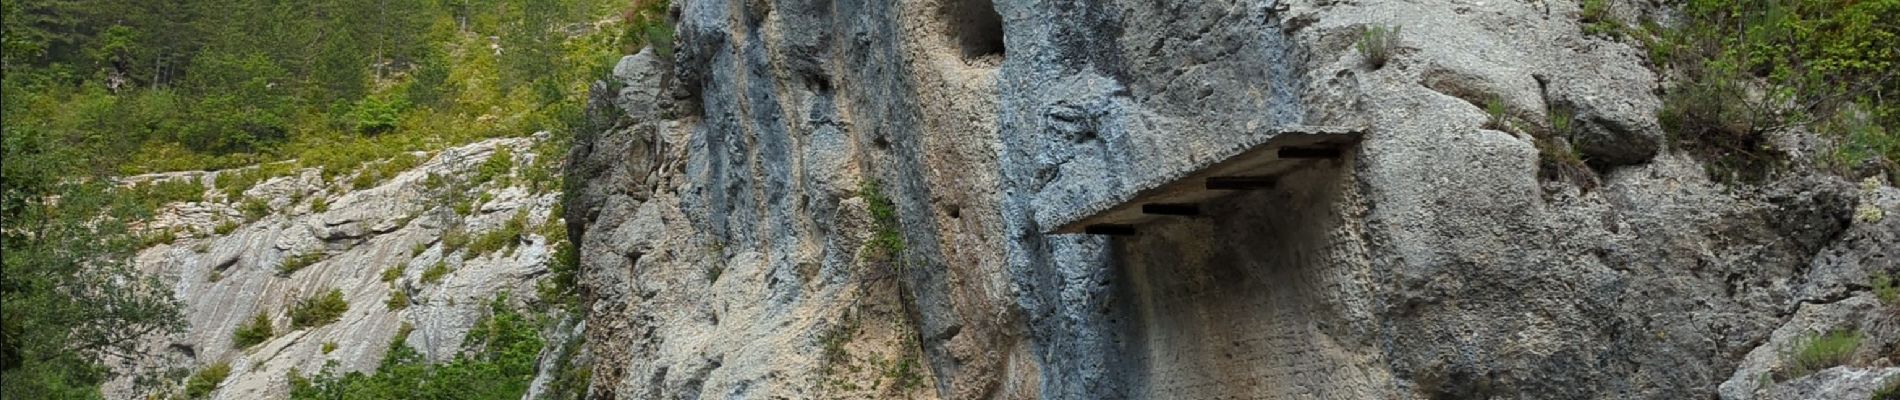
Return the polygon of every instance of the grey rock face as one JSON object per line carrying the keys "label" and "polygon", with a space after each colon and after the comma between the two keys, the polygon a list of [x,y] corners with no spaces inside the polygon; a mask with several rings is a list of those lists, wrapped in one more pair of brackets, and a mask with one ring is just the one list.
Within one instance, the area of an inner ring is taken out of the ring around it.
{"label": "grey rock face", "polygon": [[[1176,398],[1703,398],[1761,392],[1798,397],[1866,393],[1888,376],[1890,324],[1857,324],[1870,338],[1851,365],[1765,387],[1728,388],[1743,371],[1774,367],[1754,355],[1787,352],[1793,314],[1866,296],[1872,273],[1896,273],[1893,221],[1856,215],[1893,215],[1893,188],[1854,186],[1826,176],[1798,176],[1754,188],[1713,183],[1693,160],[1667,150],[1655,119],[1657,78],[1631,44],[1581,32],[1578,2],[1467,4],[1390,2],[912,1],[693,1],[676,2],[679,35],[672,61],[644,53],[621,60],[614,80],[595,85],[613,123],[575,146],[570,210],[582,247],[595,396],[623,398],[723,397]],[[1137,236],[1046,235],[1047,224],[1288,125],[1339,126],[1365,131],[1359,147],[1282,178],[1280,186],[1202,204],[1203,216],[1138,227]],[[1577,124],[1562,135],[1602,176],[1594,190],[1539,179],[1539,150],[1527,132],[1548,129],[1553,111],[1573,113]],[[1371,26],[1403,27],[1392,61],[1373,69],[1353,44]],[[896,365],[919,356],[927,385],[898,385],[841,367]],[[885,255],[879,235],[902,238],[901,253]],[[844,341],[837,334],[868,320],[881,322]],[[1493,124],[1488,104],[1499,103],[1511,126]],[[1892,310],[1854,299],[1859,316]],[[1618,3],[1616,9],[1652,13],[1650,5]],[[877,197],[859,188],[877,181]]]}
{"label": "grey rock face", "polygon": [[[427,161],[371,188],[350,191],[346,180],[326,182],[315,168],[265,181],[245,191],[245,197],[269,200],[271,213],[247,223],[234,203],[197,202],[167,205],[147,229],[185,231],[181,240],[143,250],[136,259],[138,268],[171,281],[175,297],[182,302],[189,329],[178,335],[153,339],[149,345],[160,358],[127,361],[114,367],[122,372],[194,369],[216,362],[229,362],[233,371],[212,395],[221,399],[283,398],[288,395],[287,373],[294,369],[312,375],[334,361],[337,373],[374,371],[402,325],[414,326],[407,342],[432,360],[447,361],[460,351],[463,337],[488,311],[487,305],[499,294],[508,293],[517,305],[535,304],[539,278],[547,274],[552,251],[546,239],[530,231],[503,251],[469,257],[466,249],[450,251],[440,239],[451,228],[477,234],[499,228],[520,212],[534,225],[550,219],[560,193],[531,193],[520,179],[471,187],[466,193],[427,184],[432,175],[443,181],[466,181],[478,164],[502,150],[514,152],[517,168],[533,162],[535,138],[494,139],[427,155]],[[341,290],[350,308],[338,321],[317,327],[293,328],[287,312],[298,300],[334,289]],[[261,312],[272,320],[276,334],[261,344],[242,349],[233,346],[233,332]],[[133,398],[141,394],[128,375],[107,385],[108,398]],[[319,253],[315,262],[286,275],[279,269],[288,259]],[[470,215],[457,215],[454,203],[484,196],[493,200],[475,205]],[[436,282],[424,282],[422,273],[439,262],[450,269]],[[407,293],[406,309],[386,305],[397,290]],[[389,267],[401,270],[398,279],[385,283],[381,276]],[[227,234],[217,234],[213,228],[228,221],[239,225]],[[216,179],[212,172],[200,180],[208,185]],[[328,202],[324,210],[314,208],[317,201]]]}

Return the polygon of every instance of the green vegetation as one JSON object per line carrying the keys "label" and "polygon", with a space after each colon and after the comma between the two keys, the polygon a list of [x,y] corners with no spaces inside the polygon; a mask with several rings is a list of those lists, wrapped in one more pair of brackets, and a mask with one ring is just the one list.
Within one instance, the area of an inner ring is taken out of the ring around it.
{"label": "green vegetation", "polygon": [[1890,127],[1900,126],[1900,57],[1900,25],[1881,22],[1900,20],[1900,1],[1814,0],[1781,1],[1761,0],[1695,0],[1682,6],[1683,22],[1677,29],[1665,30],[1650,24],[1641,40],[1649,47],[1653,63],[1673,70],[1659,117],[1675,145],[1708,162],[1710,175],[1729,182],[1757,182],[1771,177],[1775,169],[1787,163],[1786,156],[1767,139],[1771,134],[1804,128],[1838,141],[1827,160],[1838,172],[1857,177],[1886,172],[1889,179],[1900,179],[1900,140]]}
{"label": "green vegetation", "polygon": [[1881,386],[1870,396],[1869,400],[1900,400],[1900,378],[1890,379]]}
{"label": "green vegetation", "polygon": [[320,213],[327,212],[329,208],[329,201],[326,197],[320,196],[316,196],[312,198],[310,208],[313,213]]}
{"label": "green vegetation", "polygon": [[1390,59],[1392,55],[1400,45],[1401,26],[1369,26],[1361,35],[1359,39],[1355,44],[1355,48],[1359,51],[1368,65],[1375,69],[1382,68]]}
{"label": "green vegetation", "polygon": [[438,282],[451,271],[446,261],[439,261],[424,271],[420,278],[423,283],[428,284],[433,284]]}
{"label": "green vegetation", "polygon": [[335,341],[328,341],[322,344],[321,350],[323,354],[328,354],[334,351],[338,346]]}
{"label": "green vegetation", "polygon": [[506,178],[511,176],[514,164],[512,151],[506,148],[498,148],[495,153],[478,166],[475,174],[471,180],[470,185],[477,186],[498,179],[503,179],[502,186],[508,185]]}
{"label": "green vegetation", "polygon": [[227,235],[233,232],[240,227],[240,223],[234,220],[227,220],[222,221],[212,229],[216,235]]}
{"label": "green vegetation", "polygon": [[859,195],[865,199],[875,225],[875,231],[872,238],[866,244],[871,251],[870,255],[874,260],[890,262],[896,267],[902,267],[904,263],[902,259],[906,245],[900,231],[895,205],[882,191],[879,183],[873,180],[866,180],[861,183]]}
{"label": "green vegetation", "polygon": [[1784,369],[1779,371],[1776,377],[1781,381],[1797,378],[1828,368],[1844,364],[1858,347],[1862,339],[1861,333],[1856,330],[1835,330],[1822,335],[1812,335],[1803,338],[1796,343],[1796,348],[1783,355]]}
{"label": "green vegetation", "polygon": [[313,296],[300,300],[289,312],[294,329],[299,329],[324,325],[338,320],[348,310],[349,306],[340,289],[332,289],[326,293]]}
{"label": "green vegetation", "polygon": [[258,220],[269,214],[271,209],[266,199],[251,198],[246,200],[238,207],[246,222],[253,222]]}
{"label": "green vegetation", "polygon": [[208,366],[192,375],[185,385],[185,395],[191,399],[197,399],[209,396],[230,374],[231,368],[228,362],[219,361]]}
{"label": "green vegetation", "polygon": [[543,225],[540,233],[554,250],[549,263],[549,276],[542,280],[537,288],[541,299],[551,303],[564,305],[571,308],[579,305],[577,274],[579,263],[578,249],[573,241],[569,240],[565,225],[560,218],[561,210],[559,205]]}
{"label": "green vegetation", "polygon": [[1873,273],[1871,285],[1873,292],[1880,301],[1884,304],[1892,306],[1900,306],[1900,282],[1896,282],[1895,277],[1883,271],[1877,271]]}
{"label": "green vegetation", "polygon": [[393,311],[405,309],[410,304],[410,299],[407,292],[399,287],[392,285],[388,299],[385,304],[388,309]]}
{"label": "green vegetation", "polygon": [[156,230],[148,234],[142,238],[140,243],[139,248],[148,248],[160,245],[168,245],[176,241],[178,237],[178,232],[173,229]]}
{"label": "green vegetation", "polygon": [[263,312],[257,312],[251,321],[239,326],[233,334],[233,346],[240,349],[248,348],[266,341],[275,334],[274,327],[269,315]]}
{"label": "green vegetation", "polygon": [[388,267],[381,273],[380,280],[386,283],[392,282],[401,277],[403,270],[403,265],[393,265]]}
{"label": "green vegetation", "polygon": [[285,258],[279,265],[277,275],[281,277],[288,277],[303,268],[321,261],[324,255],[321,251],[313,252]]}
{"label": "green vegetation", "polygon": [[[171,332],[183,326],[168,287],[128,266],[132,251],[144,239],[162,243],[162,233],[143,238],[126,233],[167,202],[216,200],[235,206],[252,221],[270,212],[268,205],[243,194],[261,182],[315,168],[326,181],[392,168],[407,153],[441,149],[482,139],[551,131],[550,148],[564,148],[579,124],[587,86],[627,49],[653,42],[665,57],[670,54],[665,1],[585,0],[553,1],[503,0],[319,0],[300,2],[249,0],[8,0],[0,4],[0,139],[4,139],[4,193],[0,196],[0,254],[6,254],[0,288],[0,398],[97,398],[107,371],[96,362],[103,353],[137,356],[141,336]],[[115,187],[127,174],[184,170],[216,170],[211,188],[185,181]],[[221,221],[212,231],[231,235],[244,221]],[[558,154],[533,162],[535,167],[558,165]],[[313,199],[311,208],[321,213],[329,204]],[[377,172],[371,181],[394,175]]]}
{"label": "green vegetation", "polygon": [[393,340],[381,366],[372,374],[356,372],[338,374],[329,366],[315,376],[304,376],[294,370],[290,375],[292,399],[520,399],[535,375],[536,361],[544,343],[538,332],[542,322],[509,307],[504,295],[490,302],[490,315],[472,329],[466,338],[464,351],[454,361],[432,365],[406,343],[406,329]]}
{"label": "green vegetation", "polygon": [[[10,63],[2,65],[6,86],[0,92],[0,180],[0,272],[0,348],[0,398],[15,399],[101,398],[99,387],[108,377],[99,361],[105,354],[139,355],[145,335],[164,334],[183,328],[169,285],[138,272],[130,262],[141,240],[130,233],[132,223],[151,216],[153,200],[113,186],[113,177],[69,137],[20,120],[25,113],[43,110],[11,83],[23,78]],[[17,10],[10,0],[0,10],[0,23],[8,24],[0,43],[10,55],[21,38],[11,32]]]}
{"label": "green vegetation", "polygon": [[492,231],[484,232],[475,237],[468,245],[468,251],[462,254],[464,259],[471,259],[505,249],[512,254],[526,228],[527,213],[524,208],[504,223],[502,227]]}

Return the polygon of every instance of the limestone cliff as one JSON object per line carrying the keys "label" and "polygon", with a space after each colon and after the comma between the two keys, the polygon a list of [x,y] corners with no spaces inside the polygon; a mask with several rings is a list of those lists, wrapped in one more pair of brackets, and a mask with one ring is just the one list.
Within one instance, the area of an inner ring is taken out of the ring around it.
{"label": "limestone cliff", "polygon": [[[250,173],[259,168],[208,172],[186,172],[132,177],[131,181],[185,181],[204,187],[206,201],[168,204],[142,230],[169,233],[177,238],[141,251],[136,261],[139,268],[168,282],[188,321],[185,333],[150,339],[150,357],[112,362],[114,369],[128,373],[106,387],[109,399],[170,393],[183,375],[222,362],[231,370],[210,395],[219,399],[287,398],[289,371],[314,376],[332,362],[335,373],[374,372],[397,334],[407,334],[406,342],[431,361],[454,359],[469,329],[489,313],[489,303],[505,292],[517,308],[552,309],[538,300],[537,284],[549,273],[550,239],[533,231],[501,238],[494,249],[475,249],[468,238],[505,229],[516,219],[531,227],[558,222],[558,192],[536,190],[528,179],[509,179],[536,161],[532,146],[543,139],[537,138],[494,139],[436,152],[410,154],[415,164],[355,188],[354,174],[370,174],[377,165],[327,178],[320,169],[295,169],[248,186],[229,185],[230,175]],[[338,290],[348,307],[334,322],[294,327],[292,311],[300,300]],[[273,325],[260,344],[236,343],[236,332],[260,314]],[[565,343],[563,325],[545,333],[549,343]],[[140,378],[165,377],[162,382],[138,382]],[[497,157],[509,157],[509,163],[489,162]]]}
{"label": "limestone cliff", "polygon": [[[758,1],[685,0],[673,3],[677,40],[668,52],[648,51],[622,60],[610,81],[596,83],[590,122],[568,158],[567,224],[580,244],[593,398],[1861,398],[1900,375],[1894,364],[1900,317],[1869,290],[1874,275],[1900,273],[1900,220],[1900,192],[1876,180],[1863,184],[1799,170],[1760,184],[1717,183],[1696,160],[1672,148],[1656,118],[1661,79],[1627,39],[1585,33],[1579,2],[1063,1],[1020,0]],[[1355,147],[1282,177],[1274,187],[1200,204],[1201,215],[1142,226],[1134,236],[1050,234],[1049,220],[1207,163],[1224,149],[1291,126],[1326,126],[1362,132]],[[1846,364],[1791,377],[1783,355],[1818,333],[1859,331],[1859,342]],[[1553,171],[1536,131],[1560,108],[1575,120],[1555,138],[1586,160],[1588,169]],[[1366,30],[1398,28],[1390,60],[1373,60],[1354,46]],[[1669,9],[1648,2],[1610,1],[1609,13],[1667,21]],[[1498,127],[1489,104],[1529,129]]]}

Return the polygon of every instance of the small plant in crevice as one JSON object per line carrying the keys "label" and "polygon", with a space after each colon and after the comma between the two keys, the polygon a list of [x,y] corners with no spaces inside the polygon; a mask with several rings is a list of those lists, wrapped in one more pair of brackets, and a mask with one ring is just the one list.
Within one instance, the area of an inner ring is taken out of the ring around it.
{"label": "small plant in crevice", "polygon": [[1553,106],[1547,112],[1548,118],[1547,127],[1540,129],[1533,124],[1531,133],[1533,144],[1539,152],[1539,177],[1544,180],[1567,182],[1585,191],[1596,188],[1597,182],[1596,174],[1586,162],[1581,152],[1567,141],[1575,129],[1575,113],[1567,107]]}
{"label": "small plant in crevice", "polygon": [[321,261],[324,255],[321,251],[313,252],[285,258],[279,265],[277,272],[278,277],[288,277],[300,270]]}
{"label": "small plant in crevice", "polygon": [[1376,25],[1365,28],[1355,46],[1360,54],[1364,57],[1365,63],[1375,69],[1381,68],[1387,64],[1400,45],[1401,26],[1388,26]]}
{"label": "small plant in crevice", "polygon": [[1882,303],[1891,306],[1900,306],[1900,282],[1896,282],[1895,277],[1883,271],[1875,271],[1871,278],[1871,287],[1873,292]]}
{"label": "small plant in crevice", "polygon": [[239,209],[246,222],[256,221],[266,216],[270,213],[271,209],[267,201],[263,199],[250,198],[242,202]]}
{"label": "small plant in crevice", "polygon": [[264,342],[275,334],[272,322],[267,314],[260,311],[254,315],[250,321],[238,327],[233,333],[233,347],[240,349],[248,348]]}
{"label": "small plant in crevice", "polygon": [[825,330],[817,337],[821,350],[819,361],[820,365],[819,376],[821,387],[836,388],[846,390],[857,390],[857,385],[832,377],[853,360],[853,356],[847,347],[854,339],[860,328],[858,320],[849,316],[844,316],[841,320]]}
{"label": "small plant in crevice", "polygon": [[438,282],[451,271],[446,261],[439,261],[423,272],[420,278],[422,283],[429,284],[433,284]]}
{"label": "small plant in crevice", "polygon": [[1776,375],[1777,381],[1784,381],[1805,376],[1824,369],[1845,364],[1859,347],[1863,337],[1859,330],[1847,329],[1840,329],[1817,335],[1810,335],[1797,340],[1794,347],[1783,353],[1783,365]]}
{"label": "small plant in crevice", "polygon": [[193,374],[187,382],[184,389],[186,397],[192,399],[203,398],[210,395],[229,375],[232,369],[227,361],[220,361],[209,365]]}
{"label": "small plant in crevice", "polygon": [[385,305],[389,310],[393,311],[405,309],[410,303],[410,298],[406,290],[397,285],[391,285],[389,297]]}
{"label": "small plant in crevice", "polygon": [[903,260],[906,244],[901,232],[895,205],[883,192],[880,183],[867,179],[860,183],[859,195],[864,198],[873,221],[875,231],[870,239],[865,245],[871,251],[867,253],[873,260],[893,263],[893,268],[900,268],[904,266]]}
{"label": "small plant in crevice", "polygon": [[297,329],[320,326],[339,320],[344,313],[349,309],[349,304],[343,297],[341,290],[333,288],[327,292],[300,300],[294,305],[289,314],[292,320],[292,326]]}
{"label": "small plant in crevice", "polygon": [[213,227],[213,232],[218,235],[227,235],[238,229],[241,225],[236,221],[227,219],[222,221],[217,225]]}
{"label": "small plant in crevice", "polygon": [[1484,107],[1487,114],[1488,118],[1483,127],[1487,129],[1509,132],[1512,132],[1507,108],[1502,99],[1496,96],[1492,96],[1486,100]]}
{"label": "small plant in crevice", "polygon": [[398,265],[393,265],[386,268],[381,272],[380,279],[383,282],[387,283],[392,282],[401,277],[403,270],[403,264],[396,264]]}
{"label": "small plant in crevice", "polygon": [[338,348],[338,344],[333,341],[327,341],[321,345],[321,352],[324,354],[329,354],[333,352]]}

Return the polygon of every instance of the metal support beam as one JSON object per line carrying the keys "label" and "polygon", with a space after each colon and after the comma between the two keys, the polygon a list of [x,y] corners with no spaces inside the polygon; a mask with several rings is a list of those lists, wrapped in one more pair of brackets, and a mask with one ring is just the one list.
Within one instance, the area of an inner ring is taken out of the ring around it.
{"label": "metal support beam", "polygon": [[1276,185],[1276,178],[1269,176],[1217,176],[1207,178],[1205,182],[1205,189],[1210,190],[1252,190],[1271,189]]}
{"label": "metal support beam", "polygon": [[1096,224],[1087,226],[1084,233],[1094,235],[1127,236],[1136,234],[1135,226],[1122,224]]}
{"label": "metal support beam", "polygon": [[1329,159],[1341,157],[1341,149],[1330,147],[1285,147],[1278,150],[1278,157],[1282,159]]}
{"label": "metal support beam", "polygon": [[1185,203],[1150,203],[1142,205],[1142,213],[1152,215],[1189,216],[1196,216],[1200,215],[1200,209],[1197,204]]}

